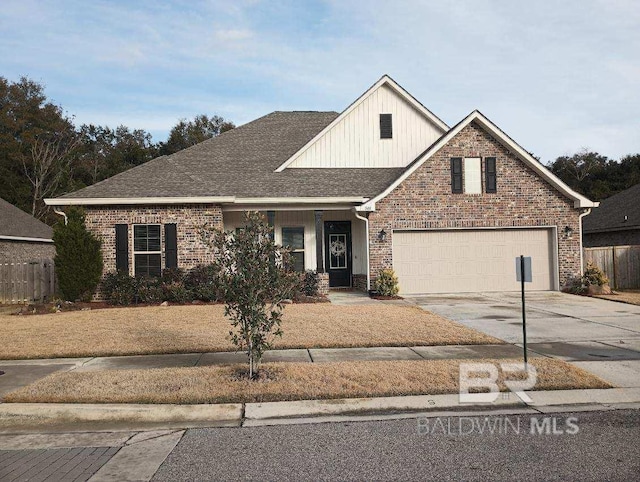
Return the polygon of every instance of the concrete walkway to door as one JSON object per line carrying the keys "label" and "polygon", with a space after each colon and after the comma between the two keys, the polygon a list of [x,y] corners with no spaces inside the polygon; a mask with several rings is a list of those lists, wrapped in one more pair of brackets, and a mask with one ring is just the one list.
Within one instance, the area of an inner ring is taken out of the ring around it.
{"label": "concrete walkway to door", "polygon": [[[537,353],[571,362],[619,386],[640,386],[640,306],[556,292],[532,292],[526,294],[527,334],[528,348]],[[407,301],[418,305],[424,309],[438,314],[490,335],[521,346],[522,340],[521,293],[475,293],[471,294],[440,294],[406,297]]]}

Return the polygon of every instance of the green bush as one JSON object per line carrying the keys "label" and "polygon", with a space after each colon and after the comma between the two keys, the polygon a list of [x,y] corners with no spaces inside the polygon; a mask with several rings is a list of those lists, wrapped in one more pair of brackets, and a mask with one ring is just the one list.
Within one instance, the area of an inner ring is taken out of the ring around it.
{"label": "green bush", "polygon": [[158,278],[148,277],[141,277],[143,278],[134,279],[137,289],[135,298],[138,302],[152,304],[164,301],[164,295],[161,282]]}
{"label": "green bush", "polygon": [[316,271],[309,270],[305,272],[300,274],[300,283],[297,291],[301,294],[310,297],[314,297],[319,295],[319,281],[318,276]]}
{"label": "green bush", "polygon": [[130,276],[126,272],[121,271],[110,273],[105,276],[102,282],[102,293],[105,300],[110,304],[126,306],[135,302],[138,295],[138,283],[136,279]]}
{"label": "green bush", "polygon": [[222,296],[219,287],[219,273],[215,265],[205,265],[194,268],[188,272],[184,278],[184,287],[193,294],[194,299],[207,302],[221,300]]}
{"label": "green bush", "polygon": [[72,207],[67,212],[66,222],[58,222],[54,227],[53,236],[56,252],[54,259],[56,272],[60,294],[65,300],[72,301],[81,300],[86,301],[90,300],[98,285],[102,276],[103,264],[101,249],[101,241],[86,229],[84,213],[81,209]]}
{"label": "green bush", "polygon": [[375,290],[378,294],[384,296],[395,296],[399,293],[398,281],[397,277],[392,269],[384,269],[379,272],[374,285]]}

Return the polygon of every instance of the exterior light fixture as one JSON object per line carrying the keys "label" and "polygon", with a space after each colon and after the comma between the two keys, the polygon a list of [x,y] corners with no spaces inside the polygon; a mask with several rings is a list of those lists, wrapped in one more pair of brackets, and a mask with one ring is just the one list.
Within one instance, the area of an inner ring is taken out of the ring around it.
{"label": "exterior light fixture", "polygon": [[384,242],[386,240],[387,234],[383,228],[378,234],[378,239],[380,242]]}
{"label": "exterior light fixture", "polygon": [[565,226],[564,231],[565,236],[568,238],[572,238],[573,233],[573,229],[571,227],[567,226]]}

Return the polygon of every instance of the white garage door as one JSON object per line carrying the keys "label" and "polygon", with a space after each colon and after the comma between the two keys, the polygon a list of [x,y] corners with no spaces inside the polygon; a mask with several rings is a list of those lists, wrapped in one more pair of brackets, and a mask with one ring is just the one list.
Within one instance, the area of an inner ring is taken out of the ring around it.
{"label": "white garage door", "polygon": [[553,229],[496,229],[490,230],[399,231],[393,232],[393,265],[399,280],[400,292],[406,294],[493,291],[518,291],[521,285],[515,281],[515,258],[521,255],[532,256],[533,283],[527,283],[526,290],[555,290],[555,274]]}

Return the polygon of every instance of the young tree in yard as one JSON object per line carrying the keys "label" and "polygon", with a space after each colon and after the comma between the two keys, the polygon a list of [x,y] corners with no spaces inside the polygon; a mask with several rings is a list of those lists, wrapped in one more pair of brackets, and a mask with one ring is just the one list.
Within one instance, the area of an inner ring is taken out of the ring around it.
{"label": "young tree in yard", "polygon": [[296,273],[287,269],[289,254],[275,243],[272,238],[272,229],[261,214],[254,212],[246,214],[244,227],[234,232],[226,232],[205,228],[203,232],[205,243],[214,248],[216,259],[214,263],[219,273],[219,284],[225,304],[225,316],[230,318],[234,330],[230,331],[231,340],[241,350],[246,350],[249,360],[249,378],[255,378],[259,363],[264,353],[271,345],[275,337],[283,335],[280,327],[284,301],[292,297],[299,278]]}
{"label": "young tree in yard", "polygon": [[67,223],[60,221],[54,227],[53,239],[55,244],[56,252],[54,260],[59,289],[60,293],[65,300],[74,301],[79,300],[89,300],[98,285],[102,274],[103,264],[100,240],[87,230],[84,221],[84,212],[77,208],[71,208],[67,213]]}

